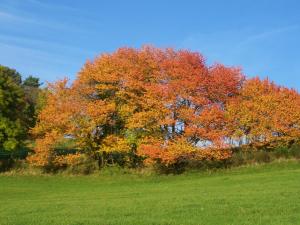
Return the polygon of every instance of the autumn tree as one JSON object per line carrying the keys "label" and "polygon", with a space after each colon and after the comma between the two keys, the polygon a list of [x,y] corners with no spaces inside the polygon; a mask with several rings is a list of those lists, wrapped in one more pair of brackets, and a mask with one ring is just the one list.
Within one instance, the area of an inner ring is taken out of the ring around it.
{"label": "autumn tree", "polygon": [[[226,126],[226,119],[224,115],[225,105],[228,100],[236,95],[241,87],[244,78],[238,68],[231,68],[218,64],[208,67],[200,54],[191,52],[185,50],[177,51],[171,49],[167,49],[163,52],[163,56],[159,61],[160,71],[157,82],[152,85],[150,92],[157,96],[157,101],[161,101],[165,111],[162,119],[158,122],[161,126],[164,136],[160,145],[162,146],[160,151],[153,148],[153,152],[160,152],[159,157],[153,158],[170,163],[174,162],[178,158],[185,154],[192,155],[197,155],[203,157],[206,155],[214,155],[215,159],[223,159],[229,156],[229,152],[221,149],[225,147],[224,140],[227,134]],[[140,146],[140,153],[152,157],[151,150],[151,146],[158,146],[152,143]],[[200,147],[205,148],[209,148],[209,151],[198,150]],[[181,147],[176,148],[177,142]],[[212,151],[217,154],[211,154]],[[213,159],[214,157],[206,157]]]}
{"label": "autumn tree", "polygon": [[273,147],[279,144],[287,144],[295,142],[300,136],[300,96],[297,91],[276,85],[267,79],[261,80],[258,78],[254,78],[246,81],[240,94],[237,98],[233,99],[229,103],[227,107],[227,115],[229,119],[229,125],[232,132],[232,138],[238,140],[243,144],[249,144],[257,147],[268,146]]}
{"label": "autumn tree", "polygon": [[[206,65],[203,57],[198,53],[185,50],[161,49],[147,46],[140,49],[122,48],[111,54],[103,54],[93,61],[87,62],[79,73],[77,78],[70,87],[66,87],[66,80],[51,85],[45,108],[40,112],[38,125],[32,131],[39,137],[35,155],[31,157],[32,162],[43,164],[61,158],[54,154],[55,144],[63,139],[66,134],[71,135],[77,143],[80,148],[103,163],[112,152],[137,154],[156,161],[168,163],[174,162],[183,155],[198,155],[202,157],[221,159],[229,156],[228,151],[222,151],[227,133],[226,126],[226,118],[224,114],[226,103],[238,93],[244,80],[243,76],[238,68],[232,68],[217,64],[210,67]],[[200,150],[206,147],[206,151]]]}
{"label": "autumn tree", "polygon": [[72,124],[73,122],[72,118],[76,116],[77,111],[76,107],[76,103],[73,101],[71,91],[67,84],[67,79],[48,85],[45,103],[38,116],[38,121],[37,125],[33,128],[31,132],[36,140],[35,155],[28,158],[30,162],[36,165],[41,166],[46,166],[60,164],[60,162],[56,161],[60,159],[55,152],[55,148],[59,143],[64,141],[64,135],[71,133],[73,128],[76,124]]}

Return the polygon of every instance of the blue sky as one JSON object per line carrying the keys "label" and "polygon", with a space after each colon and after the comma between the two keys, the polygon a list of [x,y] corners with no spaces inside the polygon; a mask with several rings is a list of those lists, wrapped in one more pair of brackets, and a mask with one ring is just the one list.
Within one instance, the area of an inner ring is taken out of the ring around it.
{"label": "blue sky", "polygon": [[91,59],[103,52],[111,52],[123,46],[139,47],[144,44],[151,44],[158,47],[164,47],[185,48],[203,53],[209,65],[215,62],[242,67],[245,74],[250,77],[254,76],[267,77],[279,84],[300,90],[300,0],[209,0],[204,1],[198,0],[134,0],[105,1],[95,0],[0,0],[0,64],[15,68],[26,77],[31,74],[40,77],[42,81],[53,81],[63,77],[75,78],[77,73],[87,59]]}

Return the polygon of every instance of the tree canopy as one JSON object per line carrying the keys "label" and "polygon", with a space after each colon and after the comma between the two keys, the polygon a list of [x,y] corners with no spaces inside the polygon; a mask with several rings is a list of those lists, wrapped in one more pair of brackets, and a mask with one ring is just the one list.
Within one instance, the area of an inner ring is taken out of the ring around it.
{"label": "tree canopy", "polygon": [[15,150],[21,143],[25,136],[26,132],[24,125],[24,111],[26,107],[26,103],[24,99],[24,92],[21,86],[21,77],[19,73],[12,69],[0,65],[0,149],[9,150]]}
{"label": "tree canopy", "polygon": [[[204,160],[224,160],[231,156],[231,147],[241,144],[250,144],[257,146],[280,142],[286,144],[299,138],[300,126],[299,93],[294,90],[278,86],[267,80],[253,79],[246,79],[239,67],[227,67],[221,64],[209,66],[205,63],[204,57],[199,53],[186,50],[163,49],[146,46],[140,49],[128,48],[121,48],[110,54],[103,54],[92,61],[88,61],[78,74],[77,79],[71,84],[65,79],[49,85],[45,106],[38,116],[38,122],[32,133],[37,136],[36,154],[29,159],[33,164],[45,166],[50,163],[60,165],[67,164],[84,153],[103,161],[113,153],[128,154],[133,154],[143,158],[148,163],[160,162],[169,165],[183,158],[192,158]],[[54,150],[58,144],[66,140],[66,134],[76,142],[77,148],[82,150],[80,154],[66,155],[60,155]]]}
{"label": "tree canopy", "polygon": [[22,82],[21,76],[16,70],[0,65],[0,150],[8,150],[10,151],[15,150],[22,145],[24,140],[28,137],[28,130],[35,126],[36,119],[37,113],[38,100],[40,91],[39,86],[40,86],[38,78],[31,76],[27,78]]}

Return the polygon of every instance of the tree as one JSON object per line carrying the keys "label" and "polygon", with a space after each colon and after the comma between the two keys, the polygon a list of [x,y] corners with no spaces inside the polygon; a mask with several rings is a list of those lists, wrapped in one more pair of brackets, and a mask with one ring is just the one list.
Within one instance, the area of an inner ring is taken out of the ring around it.
{"label": "tree", "polygon": [[258,78],[254,78],[246,81],[239,96],[227,104],[227,115],[229,119],[228,127],[232,132],[232,138],[239,140],[244,144],[250,144],[257,147],[266,146],[274,147],[279,144],[287,144],[295,142],[300,136],[300,95],[295,90],[282,87],[275,84],[267,79],[261,80]]}
{"label": "tree", "polygon": [[23,86],[28,87],[32,87],[36,88],[40,87],[41,83],[40,85],[39,78],[35,77],[34,77],[31,75],[27,77],[23,82]]}
{"label": "tree", "polygon": [[41,89],[39,88],[41,84],[39,82],[39,78],[33,77],[34,76],[29,76],[23,81],[22,86],[24,90],[25,96],[25,100],[27,104],[26,110],[25,111],[26,119],[26,124],[27,128],[31,128],[34,127],[35,123],[36,123],[38,106],[39,97],[41,97]]}
{"label": "tree", "polygon": [[24,92],[21,86],[21,77],[19,73],[14,70],[4,66],[0,66],[0,148],[6,150],[14,150],[20,146],[25,137],[26,131],[24,121],[24,111],[26,107],[26,104],[24,100]]}
{"label": "tree", "polygon": [[[75,139],[79,147],[92,156],[104,163],[113,152],[124,153],[134,152],[150,159],[167,163],[172,163],[182,156],[198,155],[201,159],[223,159],[229,156],[228,151],[223,150],[224,138],[227,134],[226,126],[225,109],[226,103],[238,93],[244,79],[240,69],[228,67],[218,64],[208,68],[201,54],[185,50],[161,49],[147,46],[140,49],[122,48],[111,54],[103,54],[92,62],[87,62],[79,73],[77,78],[73,84],[68,87],[66,79],[49,85],[49,92],[45,107],[38,116],[39,121],[33,131],[38,138],[38,144],[35,150],[36,154],[31,157],[31,162],[40,165],[44,165],[55,162],[62,158],[55,153],[55,146],[59,141],[63,141],[65,135],[69,134]],[[200,150],[203,143],[209,143],[205,151]],[[149,149],[149,143],[157,147]],[[157,152],[152,155],[151,151]]]}

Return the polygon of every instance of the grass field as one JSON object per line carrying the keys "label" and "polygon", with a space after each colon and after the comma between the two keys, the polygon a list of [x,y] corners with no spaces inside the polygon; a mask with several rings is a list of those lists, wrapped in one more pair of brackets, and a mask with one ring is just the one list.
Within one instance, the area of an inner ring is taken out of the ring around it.
{"label": "grass field", "polygon": [[69,177],[60,175],[52,176],[0,176],[0,224],[69,224],[166,224],[269,224],[300,224],[300,162],[291,161],[231,169],[212,173],[202,172],[192,172],[176,176],[156,175],[146,176],[132,175],[101,175]]}

